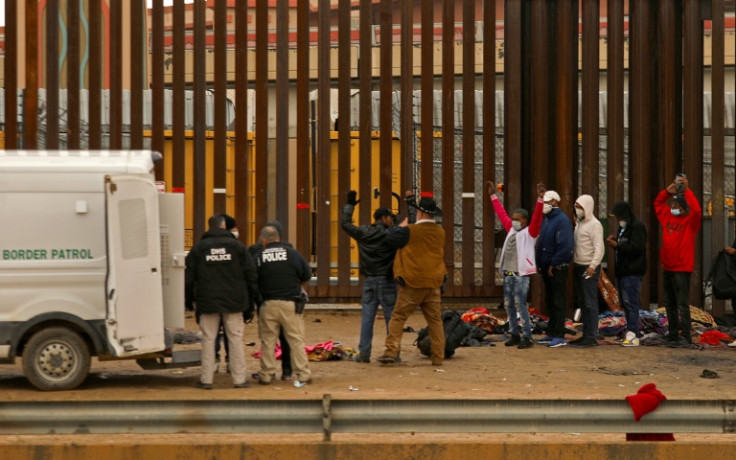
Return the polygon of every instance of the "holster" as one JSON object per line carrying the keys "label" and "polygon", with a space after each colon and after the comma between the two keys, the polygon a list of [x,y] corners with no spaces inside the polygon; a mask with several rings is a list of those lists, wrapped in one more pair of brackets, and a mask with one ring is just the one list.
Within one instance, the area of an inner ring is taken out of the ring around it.
{"label": "holster", "polygon": [[306,305],[308,299],[305,293],[303,292],[299,295],[294,297],[295,311],[298,314],[302,314]]}

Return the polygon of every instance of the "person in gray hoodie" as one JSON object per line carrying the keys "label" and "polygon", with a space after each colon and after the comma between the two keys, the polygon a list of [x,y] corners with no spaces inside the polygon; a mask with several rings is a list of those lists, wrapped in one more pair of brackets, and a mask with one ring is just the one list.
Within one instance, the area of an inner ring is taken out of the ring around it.
{"label": "person in gray hoodie", "polygon": [[605,252],[605,248],[602,223],[594,216],[594,199],[589,195],[582,195],[575,201],[576,225],[574,231],[574,251],[573,255],[574,271],[575,306],[582,311],[583,335],[569,343],[580,346],[597,346],[596,338],[598,333],[598,282],[601,262]]}

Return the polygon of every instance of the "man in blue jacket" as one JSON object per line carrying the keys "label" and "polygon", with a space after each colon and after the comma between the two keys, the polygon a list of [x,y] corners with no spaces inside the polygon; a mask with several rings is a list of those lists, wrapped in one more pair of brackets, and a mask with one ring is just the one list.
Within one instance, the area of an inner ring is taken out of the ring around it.
{"label": "man in blue jacket", "polygon": [[543,212],[545,216],[537,242],[536,257],[537,267],[543,278],[545,289],[545,300],[549,317],[547,336],[537,341],[541,343],[547,343],[554,348],[568,345],[564,338],[565,332],[565,320],[568,267],[572,258],[574,243],[573,230],[571,220],[562,211],[559,207],[561,198],[557,192],[550,190],[543,195]]}

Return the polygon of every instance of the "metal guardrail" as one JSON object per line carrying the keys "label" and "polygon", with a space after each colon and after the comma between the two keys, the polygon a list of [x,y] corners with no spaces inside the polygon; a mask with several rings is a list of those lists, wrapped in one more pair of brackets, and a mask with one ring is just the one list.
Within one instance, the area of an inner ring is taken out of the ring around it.
{"label": "metal guardrail", "polygon": [[562,433],[736,433],[736,400],[686,401],[665,401],[654,411],[635,423],[632,410],[626,401],[610,400],[334,400],[327,394],[320,400],[118,401],[43,401],[0,403],[0,434],[202,433],[323,433],[324,440],[330,440],[333,433],[412,432],[435,433],[471,432]]}

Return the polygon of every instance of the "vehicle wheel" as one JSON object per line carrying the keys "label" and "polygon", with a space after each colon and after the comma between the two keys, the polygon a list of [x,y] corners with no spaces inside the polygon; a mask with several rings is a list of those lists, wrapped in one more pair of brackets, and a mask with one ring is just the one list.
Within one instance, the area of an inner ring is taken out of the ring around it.
{"label": "vehicle wheel", "polygon": [[22,358],[24,374],[31,384],[40,390],[49,391],[70,390],[81,384],[87,377],[90,366],[90,352],[88,346],[78,333],[63,327],[55,327],[42,330],[34,334],[25,346]]}

